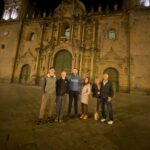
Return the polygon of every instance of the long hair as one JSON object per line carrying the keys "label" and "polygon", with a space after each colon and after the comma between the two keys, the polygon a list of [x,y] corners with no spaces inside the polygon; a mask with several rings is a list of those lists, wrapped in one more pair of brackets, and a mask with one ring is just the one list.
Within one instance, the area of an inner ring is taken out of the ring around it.
{"label": "long hair", "polygon": [[[83,85],[89,84],[89,77],[86,77],[85,79],[84,77]],[[88,82],[86,84],[85,81],[87,79],[88,79]]]}

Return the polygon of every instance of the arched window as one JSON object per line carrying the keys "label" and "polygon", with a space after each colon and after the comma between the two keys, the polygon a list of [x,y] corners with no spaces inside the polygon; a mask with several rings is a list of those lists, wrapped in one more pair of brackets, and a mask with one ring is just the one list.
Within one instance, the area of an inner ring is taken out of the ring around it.
{"label": "arched window", "polygon": [[106,69],[105,68],[104,73],[107,73],[109,76],[110,81],[111,80],[114,90],[116,93],[119,89],[119,73],[117,69],[110,67]]}
{"label": "arched window", "polygon": [[149,7],[150,5],[150,0],[140,0],[140,5],[145,7]]}
{"label": "arched window", "polygon": [[69,38],[70,36],[70,27],[66,27],[65,31],[64,32],[65,37]]}
{"label": "arched window", "polygon": [[70,34],[71,30],[70,25],[66,22],[64,22],[62,26],[62,36],[68,38],[70,37]]}
{"label": "arched window", "polygon": [[18,10],[15,8],[13,8],[11,14],[10,18],[14,20],[18,18]]}
{"label": "arched window", "polygon": [[2,19],[7,20],[11,19],[10,18],[10,10],[9,9],[5,9],[3,15]]}
{"label": "arched window", "polygon": [[34,32],[31,32],[29,36],[29,41],[35,41],[37,36]]}
{"label": "arched window", "polygon": [[111,40],[116,40],[117,34],[115,29],[109,29],[107,35],[108,39]]}
{"label": "arched window", "polygon": [[31,70],[31,69],[30,65],[26,64],[24,65],[23,65],[21,69],[19,82],[25,84],[27,84],[29,81]]}

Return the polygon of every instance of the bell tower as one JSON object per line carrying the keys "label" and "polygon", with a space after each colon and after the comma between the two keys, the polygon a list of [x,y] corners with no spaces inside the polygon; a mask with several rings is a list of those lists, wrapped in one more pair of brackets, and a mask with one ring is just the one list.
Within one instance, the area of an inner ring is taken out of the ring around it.
{"label": "bell tower", "polygon": [[27,0],[4,0],[4,11],[2,17],[2,19],[6,21],[11,20],[20,20],[24,15],[25,10],[26,8]]}
{"label": "bell tower", "polygon": [[150,0],[124,0],[123,5],[124,10],[134,9],[137,8],[150,7]]}

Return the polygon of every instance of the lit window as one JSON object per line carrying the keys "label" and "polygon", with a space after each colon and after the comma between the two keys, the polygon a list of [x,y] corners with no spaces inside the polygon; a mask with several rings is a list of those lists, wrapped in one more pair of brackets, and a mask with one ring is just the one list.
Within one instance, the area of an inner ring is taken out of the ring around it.
{"label": "lit window", "polygon": [[31,32],[29,36],[29,41],[35,41],[37,36],[34,32]]}
{"label": "lit window", "polygon": [[65,31],[64,35],[65,33],[65,37],[69,38],[70,36],[70,28],[68,26],[65,30]]}
{"label": "lit window", "polygon": [[116,31],[114,29],[110,29],[108,32],[108,39],[111,40],[115,40],[116,38]]}
{"label": "lit window", "polygon": [[13,8],[11,14],[11,19],[16,19],[18,16],[18,12],[16,8]]}
{"label": "lit window", "polygon": [[148,7],[150,6],[150,0],[140,0],[140,2],[141,6]]}
{"label": "lit window", "polygon": [[7,8],[5,11],[4,9],[3,17],[1,17],[5,20],[9,20],[10,18],[10,12]]}

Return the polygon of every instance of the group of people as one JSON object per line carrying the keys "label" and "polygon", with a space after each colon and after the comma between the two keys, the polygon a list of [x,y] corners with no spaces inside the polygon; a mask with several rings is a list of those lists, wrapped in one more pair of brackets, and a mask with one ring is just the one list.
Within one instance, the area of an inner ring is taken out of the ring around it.
{"label": "group of people", "polygon": [[[64,108],[66,100],[67,100],[66,95],[68,94],[69,96],[68,111],[67,110],[68,115],[67,115],[69,119],[71,115],[72,105],[74,101],[74,116],[76,119],[80,119],[79,118],[84,120],[88,119],[88,108],[89,96],[92,91],[93,99],[93,103],[96,104],[92,107],[95,107],[94,118],[96,120],[98,120],[100,115],[99,114],[100,109],[98,108],[101,108],[101,117],[100,121],[103,122],[107,121],[108,124],[113,124],[112,100],[112,98],[114,94],[112,84],[110,80],[109,79],[109,75],[105,73],[103,74],[103,78],[101,83],[99,79],[95,79],[95,80],[94,84],[90,84],[89,78],[87,77],[84,79],[83,84],[80,77],[78,74],[78,69],[76,68],[73,69],[71,74],[70,74],[67,79],[67,75],[65,71],[61,71],[61,78],[57,79],[55,74],[55,70],[52,66],[49,70],[47,75],[43,78],[42,85],[42,89],[43,93],[42,95],[42,99],[39,116],[38,123],[39,124],[43,122],[44,118],[45,111],[48,104],[48,122],[52,122],[53,120],[56,122],[60,122],[60,123],[64,121]],[[81,116],[79,116],[78,109],[78,104],[79,98],[80,96],[81,106]],[[105,111],[105,105],[107,106],[108,115],[108,119]]]}

